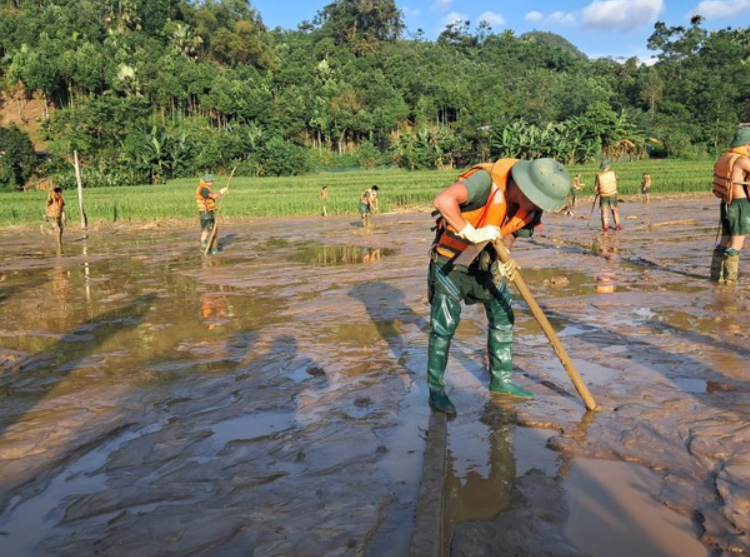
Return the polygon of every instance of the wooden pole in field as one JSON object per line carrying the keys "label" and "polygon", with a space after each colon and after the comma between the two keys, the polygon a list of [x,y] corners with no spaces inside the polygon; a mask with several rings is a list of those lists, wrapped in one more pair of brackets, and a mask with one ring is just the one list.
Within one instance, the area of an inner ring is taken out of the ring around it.
{"label": "wooden pole in field", "polygon": [[74,163],[78,194],[80,214],[81,214],[81,227],[85,230],[87,227],[87,219],[84,208],[82,180],[81,177],[79,161],[78,157],[77,150],[74,150]]}

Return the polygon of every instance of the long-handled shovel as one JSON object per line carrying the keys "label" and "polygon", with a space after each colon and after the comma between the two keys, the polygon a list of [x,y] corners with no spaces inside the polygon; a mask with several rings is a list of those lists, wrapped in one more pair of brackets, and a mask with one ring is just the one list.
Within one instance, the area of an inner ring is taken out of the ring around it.
{"label": "long-handled shovel", "polygon": [[593,201],[591,210],[587,225],[587,228],[590,228],[591,220],[595,207],[597,199],[599,196],[598,192],[594,197],[594,201]]}
{"label": "long-handled shovel", "polygon": [[[513,281],[519,291],[550,342],[555,352],[588,410],[593,410],[597,408],[597,404],[576,369],[548,320],[529,290],[519,270],[515,271]],[[511,258],[507,249],[501,241],[492,243],[501,261],[505,263]]]}
{"label": "long-handled shovel", "polygon": [[[216,237],[218,230],[218,217],[222,207],[224,198],[224,195],[222,195],[218,206],[214,216],[214,225],[208,241],[203,255],[207,255]],[[226,186],[228,192],[231,180],[237,168],[237,165],[235,165],[232,170],[228,178]]]}

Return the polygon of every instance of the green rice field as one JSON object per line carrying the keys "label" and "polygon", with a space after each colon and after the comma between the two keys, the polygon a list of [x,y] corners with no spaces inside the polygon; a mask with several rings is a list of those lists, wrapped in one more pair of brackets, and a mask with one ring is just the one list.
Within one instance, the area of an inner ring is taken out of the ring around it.
{"label": "green rice field", "polygon": [[[233,177],[229,194],[219,204],[222,218],[315,216],[321,213],[320,189],[328,185],[329,196],[327,210],[330,215],[357,215],[359,194],[373,184],[379,185],[381,213],[405,207],[428,207],[436,193],[451,183],[462,170],[410,172],[396,169],[385,169],[311,174],[299,177],[263,178]],[[111,188],[96,188],[84,183],[84,206],[89,222],[154,221],[165,219],[197,218],[193,194],[199,182],[197,178],[173,180],[166,185]],[[713,169],[713,161],[682,161],[654,160],[617,163],[612,165],[618,176],[618,188],[621,195],[639,194],[642,172],[650,172],[652,179],[652,197],[662,194],[709,192]],[[45,191],[0,193],[0,226],[28,225],[43,222]],[[581,173],[583,187],[580,196],[592,195],[594,178],[599,165],[591,164],[569,167],[570,175]],[[67,189],[64,193],[68,223],[81,222],[77,191]],[[217,173],[216,190],[226,185],[227,177]]]}

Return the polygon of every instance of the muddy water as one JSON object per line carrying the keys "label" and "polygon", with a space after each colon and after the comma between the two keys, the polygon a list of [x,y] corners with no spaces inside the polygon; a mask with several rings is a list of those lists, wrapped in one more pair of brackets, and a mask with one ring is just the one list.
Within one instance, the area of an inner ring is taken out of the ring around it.
{"label": "muddy water", "polygon": [[[370,232],[349,218],[232,222],[221,226],[222,254],[206,258],[199,253],[195,225],[92,227],[86,239],[75,229],[66,235],[63,255],[57,258],[52,240],[29,231],[0,230],[3,254],[0,276],[0,541],[16,557],[47,555],[407,555],[429,414],[424,376],[429,308],[425,296],[425,261],[431,221],[427,214],[379,216]],[[466,308],[452,351],[447,383],[460,415],[448,424],[447,545],[455,555],[493,555],[501,522],[546,533],[503,540],[509,556],[542,548],[552,554],[703,556],[717,549],[750,553],[748,513],[747,332],[748,289],[709,287],[706,281],[718,210],[710,198],[622,205],[625,231],[603,235],[584,218],[549,216],[546,230],[513,249],[528,281],[603,411],[588,415],[540,330],[517,299],[516,362],[519,383],[536,393],[534,402],[512,402],[488,395],[483,353],[486,320],[478,307]],[[648,520],[626,522],[628,535],[612,538],[620,531],[609,515],[617,507],[640,510]],[[617,539],[615,553],[595,540]],[[602,509],[583,504],[597,499]]]}

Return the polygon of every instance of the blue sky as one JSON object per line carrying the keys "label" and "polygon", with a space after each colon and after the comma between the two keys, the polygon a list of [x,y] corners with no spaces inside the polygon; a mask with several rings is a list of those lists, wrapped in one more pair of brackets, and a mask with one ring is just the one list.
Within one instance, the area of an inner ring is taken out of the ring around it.
{"label": "blue sky", "polygon": [[[475,30],[481,19],[490,23],[494,32],[510,29],[518,35],[534,30],[554,32],[566,38],[590,57],[610,56],[614,58],[626,58],[637,56],[645,61],[654,54],[645,47],[656,21],[663,21],[669,26],[688,26],[691,15],[699,12],[705,19],[703,25],[705,29],[740,28],[750,26],[750,0],[526,0],[504,1],[498,0],[396,0],[396,4],[402,11],[408,34],[422,29],[427,39],[434,40],[449,22],[469,19],[471,29]],[[265,24],[271,28],[295,29],[302,20],[312,20],[318,11],[334,0],[250,0],[250,4],[259,12]]]}

